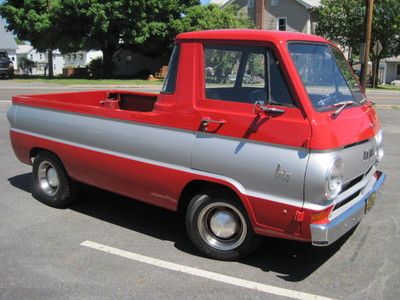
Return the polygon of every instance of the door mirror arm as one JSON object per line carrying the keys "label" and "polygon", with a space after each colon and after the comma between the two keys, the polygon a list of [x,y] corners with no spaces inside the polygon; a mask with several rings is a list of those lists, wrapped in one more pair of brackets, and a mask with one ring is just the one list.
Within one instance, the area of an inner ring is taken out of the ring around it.
{"label": "door mirror arm", "polygon": [[270,115],[274,116],[281,115],[286,111],[283,109],[276,108],[272,107],[269,107],[265,106],[263,101],[256,101],[254,104],[253,110],[255,114],[259,115],[262,114]]}

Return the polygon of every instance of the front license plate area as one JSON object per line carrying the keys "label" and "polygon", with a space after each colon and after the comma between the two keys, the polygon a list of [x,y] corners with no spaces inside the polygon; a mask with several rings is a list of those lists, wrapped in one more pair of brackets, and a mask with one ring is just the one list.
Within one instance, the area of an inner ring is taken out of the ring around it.
{"label": "front license plate area", "polygon": [[375,192],[371,194],[366,201],[365,208],[365,213],[368,213],[375,204],[377,197],[376,193]]}

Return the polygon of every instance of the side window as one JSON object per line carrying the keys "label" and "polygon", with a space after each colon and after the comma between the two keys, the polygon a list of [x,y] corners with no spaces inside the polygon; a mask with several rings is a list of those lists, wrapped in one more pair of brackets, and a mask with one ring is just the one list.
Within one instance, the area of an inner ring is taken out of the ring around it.
{"label": "side window", "polygon": [[265,49],[260,53],[249,53],[247,61],[246,68],[243,79],[242,87],[254,87],[265,88]]}
{"label": "side window", "polygon": [[[242,52],[237,49],[224,48],[214,47],[207,47],[204,52],[205,52],[205,75],[206,91],[211,93],[214,89],[233,88],[237,78],[238,70],[241,58]],[[208,98],[213,98],[213,93],[207,95]]]}
{"label": "side window", "polygon": [[168,94],[173,94],[175,91],[177,77],[179,60],[180,52],[180,46],[176,45],[174,48],[169,62],[167,76],[166,74],[161,92],[161,93]]}
{"label": "side window", "polygon": [[270,51],[268,51],[269,73],[269,88],[270,92],[269,99],[270,103],[273,104],[292,106],[294,105],[294,102],[290,92],[286,81],[284,77],[278,62]]}
{"label": "side window", "polygon": [[214,100],[221,100],[235,102],[249,103],[253,104],[257,101],[261,101],[266,104],[283,105],[293,105],[293,101],[283,76],[278,62],[274,57],[272,53],[264,47],[250,46],[222,46],[206,45],[204,49],[205,68],[204,72],[205,80],[205,94],[207,99]]}

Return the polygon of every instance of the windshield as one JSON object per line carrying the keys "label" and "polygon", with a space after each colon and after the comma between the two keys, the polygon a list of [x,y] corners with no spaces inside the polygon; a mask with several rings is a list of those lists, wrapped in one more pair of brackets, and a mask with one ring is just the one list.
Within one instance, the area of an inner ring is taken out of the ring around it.
{"label": "windshield", "polygon": [[364,95],[359,87],[358,82],[343,55],[337,50],[327,45],[317,44],[312,44],[290,43],[288,47],[293,60],[310,98],[315,109],[320,110],[329,109],[333,107],[337,104],[349,101],[360,102],[364,99]]}

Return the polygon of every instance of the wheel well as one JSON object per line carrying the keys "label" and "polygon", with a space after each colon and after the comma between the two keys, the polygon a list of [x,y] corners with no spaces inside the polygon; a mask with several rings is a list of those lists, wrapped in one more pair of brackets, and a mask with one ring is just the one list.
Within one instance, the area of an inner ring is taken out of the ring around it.
{"label": "wheel well", "polygon": [[206,181],[199,180],[195,180],[187,184],[181,193],[178,205],[178,213],[185,213],[188,206],[193,197],[201,191],[204,190],[214,189],[215,190],[222,190],[228,193],[232,194],[232,196],[236,198],[241,202],[237,194],[231,188],[224,185]]}
{"label": "wheel well", "polygon": [[30,152],[30,157],[32,164],[34,159],[40,152],[45,152],[50,153],[58,158],[62,164],[64,164],[63,163],[60,157],[54,152],[44,148],[37,147],[33,148],[32,148]]}
{"label": "wheel well", "polygon": [[55,156],[56,154],[48,150],[43,148],[35,147],[36,148],[32,148],[30,152],[30,158],[32,162],[33,160],[40,152],[44,151],[53,153]]}

